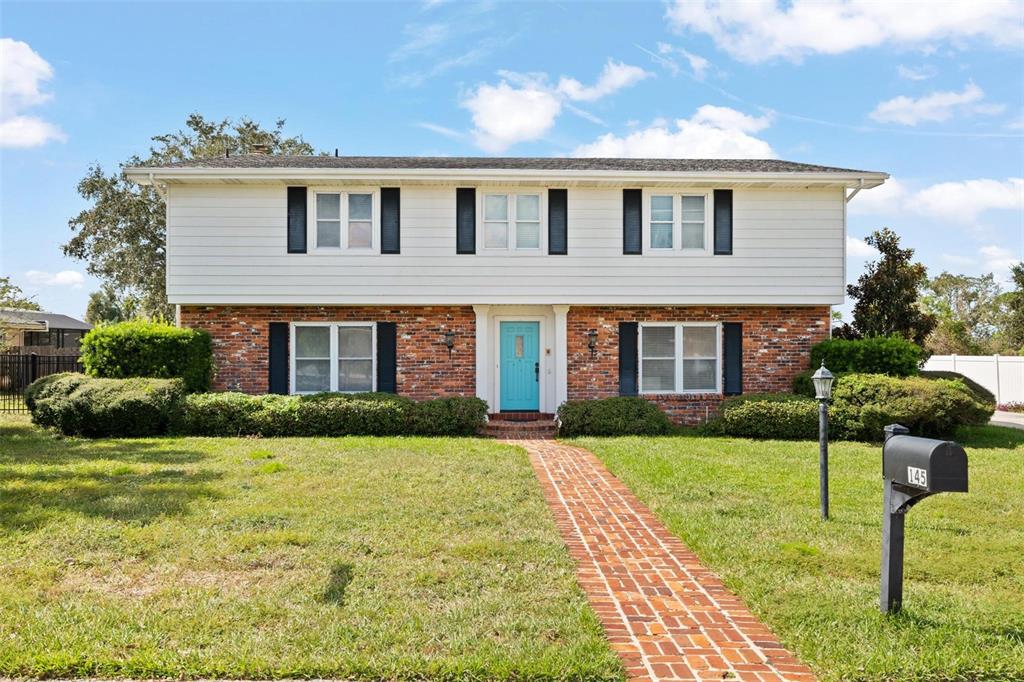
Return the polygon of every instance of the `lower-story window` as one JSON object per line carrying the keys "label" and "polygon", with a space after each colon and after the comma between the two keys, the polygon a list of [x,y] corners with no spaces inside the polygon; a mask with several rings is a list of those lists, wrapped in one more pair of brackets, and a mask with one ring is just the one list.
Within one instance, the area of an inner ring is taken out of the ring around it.
{"label": "lower-story window", "polygon": [[721,393],[721,357],[720,326],[716,323],[649,323],[640,325],[640,392],[645,393]]}
{"label": "lower-story window", "polygon": [[293,393],[340,392],[363,392],[375,390],[375,327],[374,323],[352,322],[338,323],[292,323],[292,389]]}

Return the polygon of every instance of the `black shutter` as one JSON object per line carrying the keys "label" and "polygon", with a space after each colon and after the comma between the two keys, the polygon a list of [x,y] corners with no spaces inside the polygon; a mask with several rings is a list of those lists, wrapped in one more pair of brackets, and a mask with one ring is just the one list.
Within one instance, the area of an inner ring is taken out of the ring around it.
{"label": "black shutter", "polygon": [[733,213],[732,209],[733,195],[733,190],[714,190],[714,255],[732,255],[732,235]]}
{"label": "black shutter", "polygon": [[397,333],[396,322],[378,322],[376,325],[377,345],[377,391],[387,393],[397,393],[397,358],[396,341]]}
{"label": "black shutter", "polygon": [[287,187],[287,253],[306,253],[307,249],[307,187]]}
{"label": "black shutter", "polygon": [[270,322],[268,331],[269,337],[268,368],[268,391],[272,394],[287,394],[289,390],[289,324],[285,322]]}
{"label": "black shutter", "polygon": [[400,188],[381,188],[381,254],[400,254]]}
{"label": "black shutter", "polygon": [[476,201],[474,188],[457,188],[456,224],[456,254],[475,254],[475,247],[476,218],[475,213]]}
{"label": "black shutter", "polygon": [[619,396],[634,396],[638,394],[638,322],[619,322]]}
{"label": "black shutter", "polygon": [[724,365],[723,369],[724,381],[724,395],[738,395],[743,393],[742,374],[742,323],[734,322],[725,322],[723,326],[723,351]]}
{"label": "black shutter", "polygon": [[554,255],[567,255],[567,189],[548,189],[549,234],[548,238],[549,254]]}
{"label": "black shutter", "polygon": [[638,255],[642,253],[642,191],[638,189],[623,189],[623,253],[627,255]]}

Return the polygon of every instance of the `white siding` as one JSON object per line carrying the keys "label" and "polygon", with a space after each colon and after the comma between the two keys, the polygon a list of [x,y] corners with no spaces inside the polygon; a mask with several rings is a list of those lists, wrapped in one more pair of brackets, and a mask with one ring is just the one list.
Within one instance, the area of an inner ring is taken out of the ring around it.
{"label": "white siding", "polygon": [[401,188],[401,255],[286,254],[286,188],[282,185],[194,185],[169,186],[168,205],[168,294],[171,304],[434,304],[512,303],[529,304],[839,304],[844,298],[844,201],[842,189],[735,189],[734,194],[734,248],[732,256],[666,254],[622,255],[621,188],[570,188],[568,193],[569,255],[482,253],[479,236],[477,255],[455,254],[455,189],[451,187],[409,186]]}

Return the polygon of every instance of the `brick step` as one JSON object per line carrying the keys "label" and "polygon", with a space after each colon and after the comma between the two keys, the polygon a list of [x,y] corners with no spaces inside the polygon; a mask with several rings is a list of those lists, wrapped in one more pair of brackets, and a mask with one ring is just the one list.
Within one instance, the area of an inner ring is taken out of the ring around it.
{"label": "brick step", "polygon": [[538,421],[545,422],[551,422],[554,418],[554,413],[524,412],[502,412],[500,413],[492,413],[487,416],[490,422],[534,422]]}
{"label": "brick step", "polygon": [[515,420],[491,420],[481,431],[482,436],[501,439],[553,439],[557,434],[557,427],[552,419],[542,421],[538,420],[523,421]]}

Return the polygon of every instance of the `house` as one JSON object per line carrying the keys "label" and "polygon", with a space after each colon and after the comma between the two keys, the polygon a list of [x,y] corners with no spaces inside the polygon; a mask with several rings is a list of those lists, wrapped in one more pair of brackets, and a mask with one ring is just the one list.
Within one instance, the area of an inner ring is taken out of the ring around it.
{"label": "house", "polygon": [[40,311],[8,308],[0,308],[0,344],[10,352],[25,354],[35,353],[41,355],[78,355],[81,338],[93,327],[85,322],[65,315]]}
{"label": "house", "polygon": [[156,187],[167,200],[167,292],[181,325],[207,330],[213,336],[217,369],[214,388],[248,392],[389,391],[417,398],[476,394],[496,412],[552,412],[565,400],[637,394],[655,402],[679,422],[701,422],[730,393],[788,391],[794,375],[808,367],[810,346],[830,335],[830,307],[844,300],[846,202],[858,191],[883,184],[887,174],[774,160],[354,157],[303,157],[254,154],[127,169],[129,179]]}

